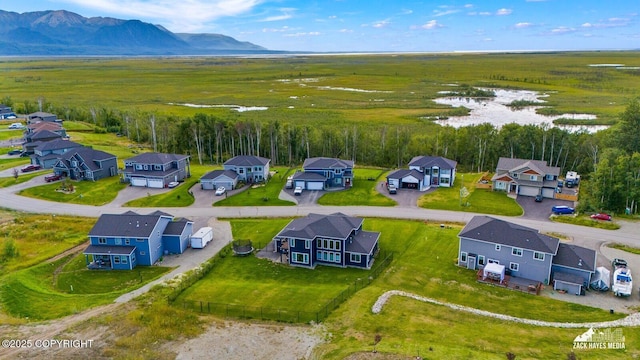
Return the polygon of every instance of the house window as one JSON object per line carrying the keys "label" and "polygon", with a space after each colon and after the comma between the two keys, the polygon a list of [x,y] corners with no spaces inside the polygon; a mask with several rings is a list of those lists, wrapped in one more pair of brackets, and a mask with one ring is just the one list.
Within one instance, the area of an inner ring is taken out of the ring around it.
{"label": "house window", "polygon": [[133,264],[136,260],[135,253],[132,253],[131,256],[131,261]]}
{"label": "house window", "polygon": [[306,240],[304,241],[305,245],[305,249],[310,249],[311,240],[310,242],[310,240]]}
{"label": "house window", "polygon": [[501,250],[501,246],[500,244],[496,244],[495,247],[495,251],[499,251]]}
{"label": "house window", "polygon": [[304,264],[308,264],[309,262],[308,254],[302,253],[292,253],[292,258],[294,262]]}
{"label": "house window", "polygon": [[334,255],[336,254],[332,253],[329,253],[329,261],[334,262]]}
{"label": "house window", "polygon": [[467,252],[461,252],[460,257],[460,262],[465,263],[467,262]]}
{"label": "house window", "polygon": [[149,166],[146,164],[144,165],[143,166],[144,171],[145,170],[149,170]]}
{"label": "house window", "polygon": [[361,261],[361,255],[359,254],[353,254],[353,252],[350,256],[350,261],[354,263],[360,263]]}
{"label": "house window", "polygon": [[296,239],[293,238],[289,239],[290,244],[290,248],[291,248],[295,247],[295,240]]}
{"label": "house window", "polygon": [[533,257],[535,260],[544,261],[545,257],[545,254],[541,252],[534,252],[533,255]]}
{"label": "house window", "polygon": [[491,263],[500,264],[499,260],[492,259],[488,259],[488,263],[491,264]]}
{"label": "house window", "polygon": [[322,258],[323,252],[318,250],[317,252],[316,259],[318,260],[322,260]]}
{"label": "house window", "polygon": [[334,173],[336,174],[340,174],[342,173],[342,169],[334,169]]}
{"label": "house window", "polygon": [[334,241],[329,241],[329,249],[333,250],[334,248]]}
{"label": "house window", "polygon": [[126,256],[122,256],[121,259],[121,263],[123,264],[127,264],[128,261]]}
{"label": "house window", "polygon": [[154,170],[162,171],[160,170],[162,170],[162,166],[160,165],[155,165],[153,166]]}
{"label": "house window", "polygon": [[244,174],[244,168],[239,168],[238,171],[239,174]]}
{"label": "house window", "polygon": [[114,259],[114,264],[119,264],[120,262],[120,256],[114,256],[113,261]]}
{"label": "house window", "polygon": [[106,238],[99,238],[98,241],[99,244],[107,244],[107,242]]}
{"label": "house window", "polygon": [[537,175],[530,175],[530,180],[533,181],[537,181]]}
{"label": "house window", "polygon": [[339,241],[335,241],[335,250],[339,251],[340,249],[341,242]]}
{"label": "house window", "polygon": [[440,183],[441,185],[444,184],[449,184],[450,182],[450,178],[445,177],[440,179]]}
{"label": "house window", "polygon": [[523,254],[523,250],[520,248],[514,248],[516,247],[512,248],[512,255],[516,256],[520,256],[520,258]]}
{"label": "house window", "polygon": [[485,256],[481,255],[479,255],[478,258],[478,265],[483,265],[487,264],[485,262]]}
{"label": "house window", "polygon": [[136,170],[142,170],[143,168],[144,167],[140,164],[136,164],[135,167]]}
{"label": "house window", "polygon": [[341,255],[340,253],[336,253],[335,256],[335,262],[340,263],[341,261]]}
{"label": "house window", "polygon": [[318,248],[322,248],[322,239],[317,239],[316,242],[316,247]]}
{"label": "house window", "polygon": [[519,265],[518,263],[510,262],[509,269],[510,267],[510,270],[514,271],[518,271],[519,269]]}
{"label": "house window", "polygon": [[511,176],[515,179],[518,179],[518,173],[511,174],[514,176]]}
{"label": "house window", "polygon": [[120,238],[115,238],[115,245],[121,245],[122,243],[122,239]]}
{"label": "house window", "polygon": [[125,245],[130,245],[130,239],[128,238],[126,239],[125,240]]}

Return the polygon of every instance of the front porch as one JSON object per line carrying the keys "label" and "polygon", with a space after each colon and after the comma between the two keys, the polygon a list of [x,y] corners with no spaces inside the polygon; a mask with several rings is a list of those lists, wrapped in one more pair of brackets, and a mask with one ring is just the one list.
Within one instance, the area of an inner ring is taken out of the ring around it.
{"label": "front porch", "polygon": [[495,276],[489,275],[485,277],[483,269],[479,269],[476,274],[478,282],[497,286],[532,294],[539,295],[543,285],[538,281],[519,277],[515,277],[508,275],[504,275],[504,277],[501,281],[500,276]]}

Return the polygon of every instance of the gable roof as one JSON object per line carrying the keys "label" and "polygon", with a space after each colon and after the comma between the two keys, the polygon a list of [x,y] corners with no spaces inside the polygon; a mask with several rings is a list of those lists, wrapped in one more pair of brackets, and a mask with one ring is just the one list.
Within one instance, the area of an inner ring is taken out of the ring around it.
{"label": "gable roof", "polygon": [[414,156],[409,163],[409,166],[417,166],[423,168],[430,168],[436,166],[442,169],[455,169],[458,162],[443,157],[429,156]]}
{"label": "gable roof", "polygon": [[419,180],[424,178],[424,174],[417,170],[413,169],[400,169],[395,171],[387,176],[387,179],[402,179],[408,176],[411,176]]}
{"label": "gable roof", "polygon": [[236,179],[240,176],[234,171],[230,170],[214,170],[204,174],[200,179],[211,180],[215,179],[221,176],[225,176],[231,179]]}
{"label": "gable roof", "polygon": [[313,239],[319,236],[337,239],[347,239],[353,230],[358,229],[365,220],[361,218],[351,217],[341,213],[337,213],[329,215],[324,215],[312,213],[303,218],[298,218],[293,220],[275,236],[277,237],[289,237],[301,239]]}
{"label": "gable roof", "polygon": [[487,216],[474,216],[461,231],[458,236],[470,239],[519,248],[556,255],[558,251],[559,241],[560,239],[542,234],[537,230],[498,219]]}
{"label": "gable roof", "polygon": [[167,226],[163,234],[168,235],[181,235],[186,227],[188,223],[193,223],[185,219],[181,219],[176,221],[171,221]]}
{"label": "gable roof", "polygon": [[127,162],[133,162],[147,164],[163,164],[171,162],[176,161],[187,159],[191,156],[187,155],[175,154],[162,153],[150,152],[148,153],[143,153],[133,157],[125,160]]}
{"label": "gable roof", "polygon": [[315,157],[313,158],[308,158],[304,161],[303,166],[304,169],[310,168],[313,169],[332,169],[349,168],[353,168],[354,162],[350,160],[344,160],[335,158],[321,157]]}
{"label": "gable roof", "polygon": [[596,253],[594,250],[571,244],[560,243],[558,249],[556,256],[553,259],[553,265],[557,265],[590,272],[595,272],[596,264]]}
{"label": "gable roof", "polygon": [[328,179],[323,175],[318,173],[312,172],[306,172],[298,171],[293,175],[292,179],[295,180],[316,181],[325,181]]}
{"label": "gable roof", "polygon": [[39,144],[35,149],[39,151],[50,151],[62,149],[69,149],[78,147],[82,147],[84,145],[68,140],[62,138],[58,138],[50,141]]}
{"label": "gable roof", "polygon": [[361,231],[355,235],[353,241],[347,242],[345,249],[346,252],[355,253],[367,254],[371,253],[374,249],[375,245],[378,241],[380,234],[379,232]]}
{"label": "gable roof", "polygon": [[560,173],[560,167],[549,167],[545,161],[537,160],[532,160],[513,158],[500,157],[498,163],[496,167],[496,173],[503,173],[511,171],[523,171],[528,168],[533,170],[537,172],[542,175],[553,175],[558,176]]}
{"label": "gable roof", "polygon": [[154,228],[160,219],[168,216],[160,215],[141,215],[128,212],[123,214],[102,214],[99,218],[96,223],[90,231],[88,236],[102,236],[131,237],[145,238],[150,237]]}
{"label": "gable roof", "polygon": [[58,138],[62,138],[62,135],[56,133],[49,130],[41,130],[32,134],[30,137],[32,141],[40,139]]}
{"label": "gable roof", "polygon": [[246,155],[240,155],[232,158],[226,161],[223,165],[240,166],[263,166],[267,165],[271,160],[263,157]]}
{"label": "gable roof", "polygon": [[34,123],[27,125],[27,128],[34,132],[41,130],[46,130],[55,131],[63,129],[62,125],[60,123],[52,122],[36,122],[38,123]]}
{"label": "gable roof", "polygon": [[84,146],[72,149],[60,156],[60,159],[69,169],[71,160],[79,158],[85,166],[86,165],[89,169],[94,170],[100,169],[100,165],[95,162],[103,161],[107,159],[116,158],[116,156],[112,154],[100,150],[96,150],[89,147]]}

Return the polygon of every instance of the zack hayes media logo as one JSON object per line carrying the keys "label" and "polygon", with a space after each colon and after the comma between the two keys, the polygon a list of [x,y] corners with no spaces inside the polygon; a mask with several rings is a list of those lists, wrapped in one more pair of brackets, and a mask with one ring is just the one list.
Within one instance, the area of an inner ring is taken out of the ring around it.
{"label": "zack hayes media logo", "polygon": [[614,329],[608,328],[604,329],[591,328],[574,339],[573,349],[600,349],[604,350],[609,349],[626,349],[625,344],[625,337],[623,334],[622,329]]}

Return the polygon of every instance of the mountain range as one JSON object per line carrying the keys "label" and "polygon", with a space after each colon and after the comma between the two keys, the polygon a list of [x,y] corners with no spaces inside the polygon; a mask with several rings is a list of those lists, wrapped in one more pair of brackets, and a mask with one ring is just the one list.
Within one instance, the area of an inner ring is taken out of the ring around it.
{"label": "mountain range", "polygon": [[87,18],[72,12],[61,10],[54,10],[19,13],[0,10],[0,56],[52,56],[75,55],[205,55],[267,53],[273,52],[260,46],[247,42],[241,42],[231,37],[219,34],[200,34],[174,33],[163,27],[136,20],[125,20],[106,17],[95,17]]}

